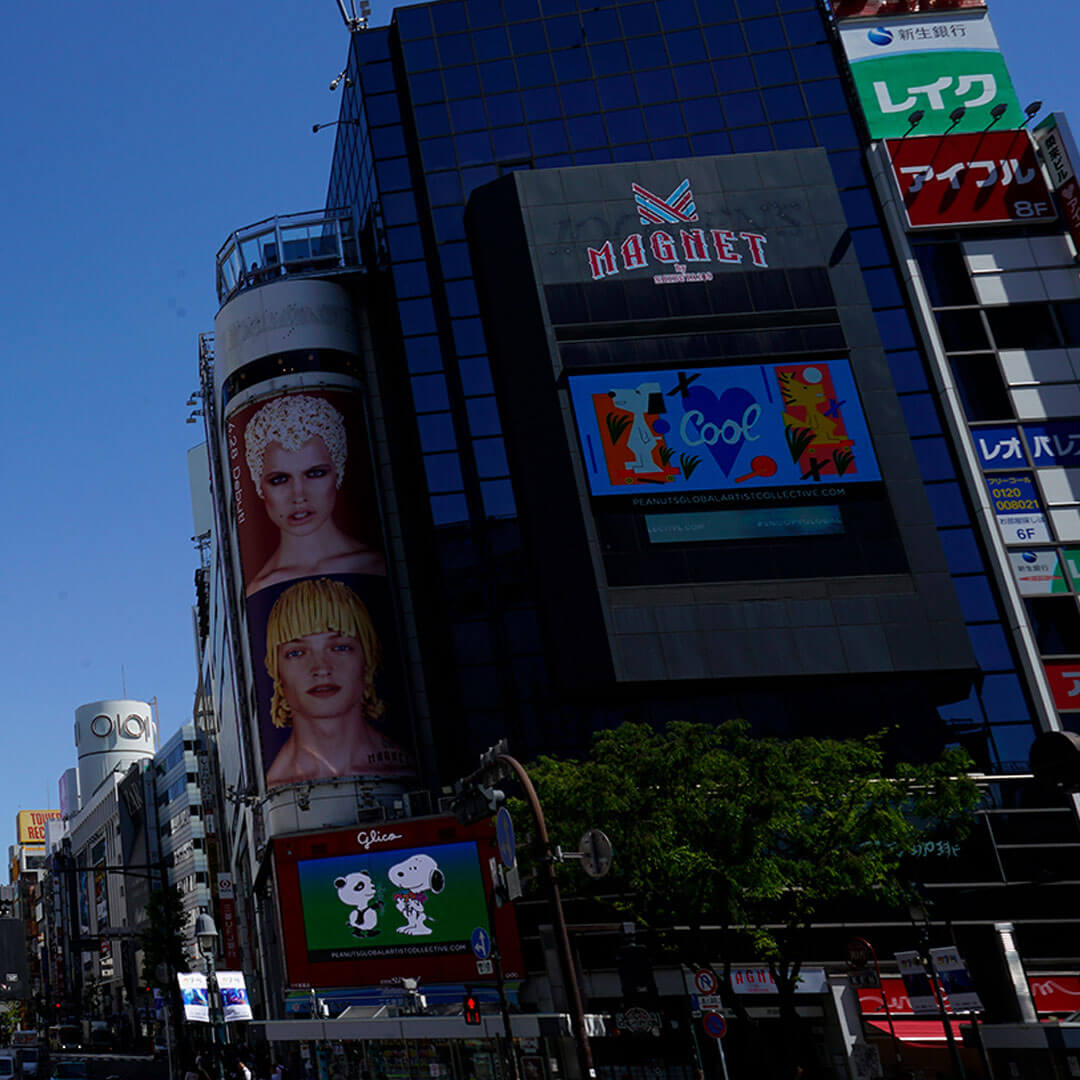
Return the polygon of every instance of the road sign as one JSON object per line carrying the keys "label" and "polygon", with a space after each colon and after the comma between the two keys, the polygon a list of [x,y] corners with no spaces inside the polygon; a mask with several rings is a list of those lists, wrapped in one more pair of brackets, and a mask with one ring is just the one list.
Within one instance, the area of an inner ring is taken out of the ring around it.
{"label": "road sign", "polygon": [[481,975],[489,975],[493,973],[493,962],[489,959],[478,959],[476,963],[477,973]]}
{"label": "road sign", "polygon": [[878,989],[880,986],[880,981],[875,970],[871,969],[851,971],[849,977],[850,985],[857,988],[870,989]]}
{"label": "road sign", "polygon": [[491,945],[491,939],[489,934],[483,927],[478,927],[473,930],[471,938],[471,945],[474,955],[480,960],[485,960],[489,958],[492,950]]}
{"label": "road sign", "polygon": [[702,1026],[705,1034],[714,1039],[722,1039],[726,1033],[727,1023],[725,1018],[721,1013],[715,1012],[706,1012],[702,1018]]}
{"label": "road sign", "polygon": [[853,938],[846,944],[846,965],[853,970],[860,970],[866,967],[870,959],[870,948],[867,942],[860,938]]}
{"label": "road sign", "polygon": [[714,971],[708,968],[702,968],[694,972],[694,984],[699,994],[709,996],[716,994],[719,985],[719,981]]}
{"label": "road sign", "polygon": [[516,848],[514,830],[511,817],[506,807],[500,807],[496,815],[496,835],[500,857],[506,869],[512,869],[516,861]]}
{"label": "road sign", "polygon": [[609,838],[600,829],[591,829],[582,835],[579,844],[581,855],[582,867],[588,876],[595,878],[601,878],[607,874],[612,865],[613,851]]}

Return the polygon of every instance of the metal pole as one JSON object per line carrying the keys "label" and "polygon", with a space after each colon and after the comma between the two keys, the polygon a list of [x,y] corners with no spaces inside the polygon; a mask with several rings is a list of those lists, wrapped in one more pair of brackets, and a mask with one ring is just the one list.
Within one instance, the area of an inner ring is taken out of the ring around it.
{"label": "metal pole", "polygon": [[966,1074],[956,1044],[951,1022],[946,1014],[944,1001],[938,981],[937,973],[932,954],[927,946],[926,954],[931,985],[938,1007],[939,1014],[944,1030],[949,1053],[951,1069],[956,1080],[965,1080]]}
{"label": "metal pole", "polygon": [[220,1006],[220,996],[217,984],[215,964],[212,951],[206,953],[206,966],[208,989],[209,1018],[217,1072],[219,1080],[226,1080],[223,1060],[224,1036],[219,1044],[218,1035],[218,1010]]}
{"label": "metal pole", "polygon": [[889,1028],[897,1066],[902,1066],[901,1041],[897,1038],[893,1019],[884,985],[876,952],[871,944],[867,939],[859,937],[854,939],[866,946],[873,961],[875,972],[878,979],[880,993]]}
{"label": "metal pole", "polygon": [[568,993],[582,1076],[588,1080],[595,1080],[596,1074],[585,1019],[583,1004],[570,944],[555,868],[555,859],[541,805],[534,787],[524,767],[509,754],[501,754],[495,759],[511,769],[521,784],[534,818],[552,897],[553,916],[555,921],[557,943]]}

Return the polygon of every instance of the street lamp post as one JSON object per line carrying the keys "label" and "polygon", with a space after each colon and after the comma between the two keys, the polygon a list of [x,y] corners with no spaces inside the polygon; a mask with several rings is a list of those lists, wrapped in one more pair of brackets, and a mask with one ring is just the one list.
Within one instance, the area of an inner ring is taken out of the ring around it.
{"label": "street lamp post", "polygon": [[[195,936],[199,951],[205,960],[207,980],[208,1009],[218,1080],[225,1080],[223,1049],[227,1039],[227,1030],[225,1029],[215,968],[215,954],[219,934],[213,919],[209,914],[201,913],[196,917],[195,928]],[[222,1022],[222,1028],[220,1042],[218,1036],[219,1017]]]}

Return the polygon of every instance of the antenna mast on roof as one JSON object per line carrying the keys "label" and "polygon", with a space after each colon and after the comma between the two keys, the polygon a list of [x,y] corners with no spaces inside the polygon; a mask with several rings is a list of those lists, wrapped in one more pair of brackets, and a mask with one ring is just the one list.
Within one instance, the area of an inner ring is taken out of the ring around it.
{"label": "antenna mast on roof", "polygon": [[[337,0],[340,11],[347,28],[351,33],[367,29],[370,12],[370,0],[359,0],[359,6],[357,0],[350,0],[351,15],[346,7],[345,0]],[[359,14],[357,9],[359,7]]]}

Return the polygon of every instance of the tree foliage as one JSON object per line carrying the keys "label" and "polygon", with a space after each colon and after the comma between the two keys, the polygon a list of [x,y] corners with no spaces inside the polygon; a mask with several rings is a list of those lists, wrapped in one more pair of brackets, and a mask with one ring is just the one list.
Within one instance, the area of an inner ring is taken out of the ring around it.
{"label": "tree foliage", "polygon": [[[752,738],[745,722],[735,721],[716,726],[676,722],[659,734],[647,725],[630,723],[596,735],[589,757],[579,761],[542,757],[528,768],[544,809],[553,842],[573,851],[583,830],[596,826],[610,835],[616,859],[602,890],[622,913],[659,932],[675,927],[718,926],[726,943],[739,937],[745,950],[770,964],[781,995],[781,1008],[790,1005],[810,925],[838,901],[855,899],[897,904],[913,897],[914,885],[905,872],[907,854],[928,835],[960,841],[970,828],[981,793],[964,774],[970,763],[963,751],[951,750],[930,765],[887,761],[880,734],[859,740]],[[562,875],[572,868],[578,890],[582,884],[574,864],[563,864]],[[690,934],[691,947],[699,947],[703,936]]]}
{"label": "tree foliage", "polygon": [[174,987],[176,972],[186,972],[188,968],[181,928],[184,920],[184,913],[182,895],[178,887],[158,888],[152,893],[147,905],[147,925],[141,936],[143,959],[143,977],[146,983],[170,990]]}

